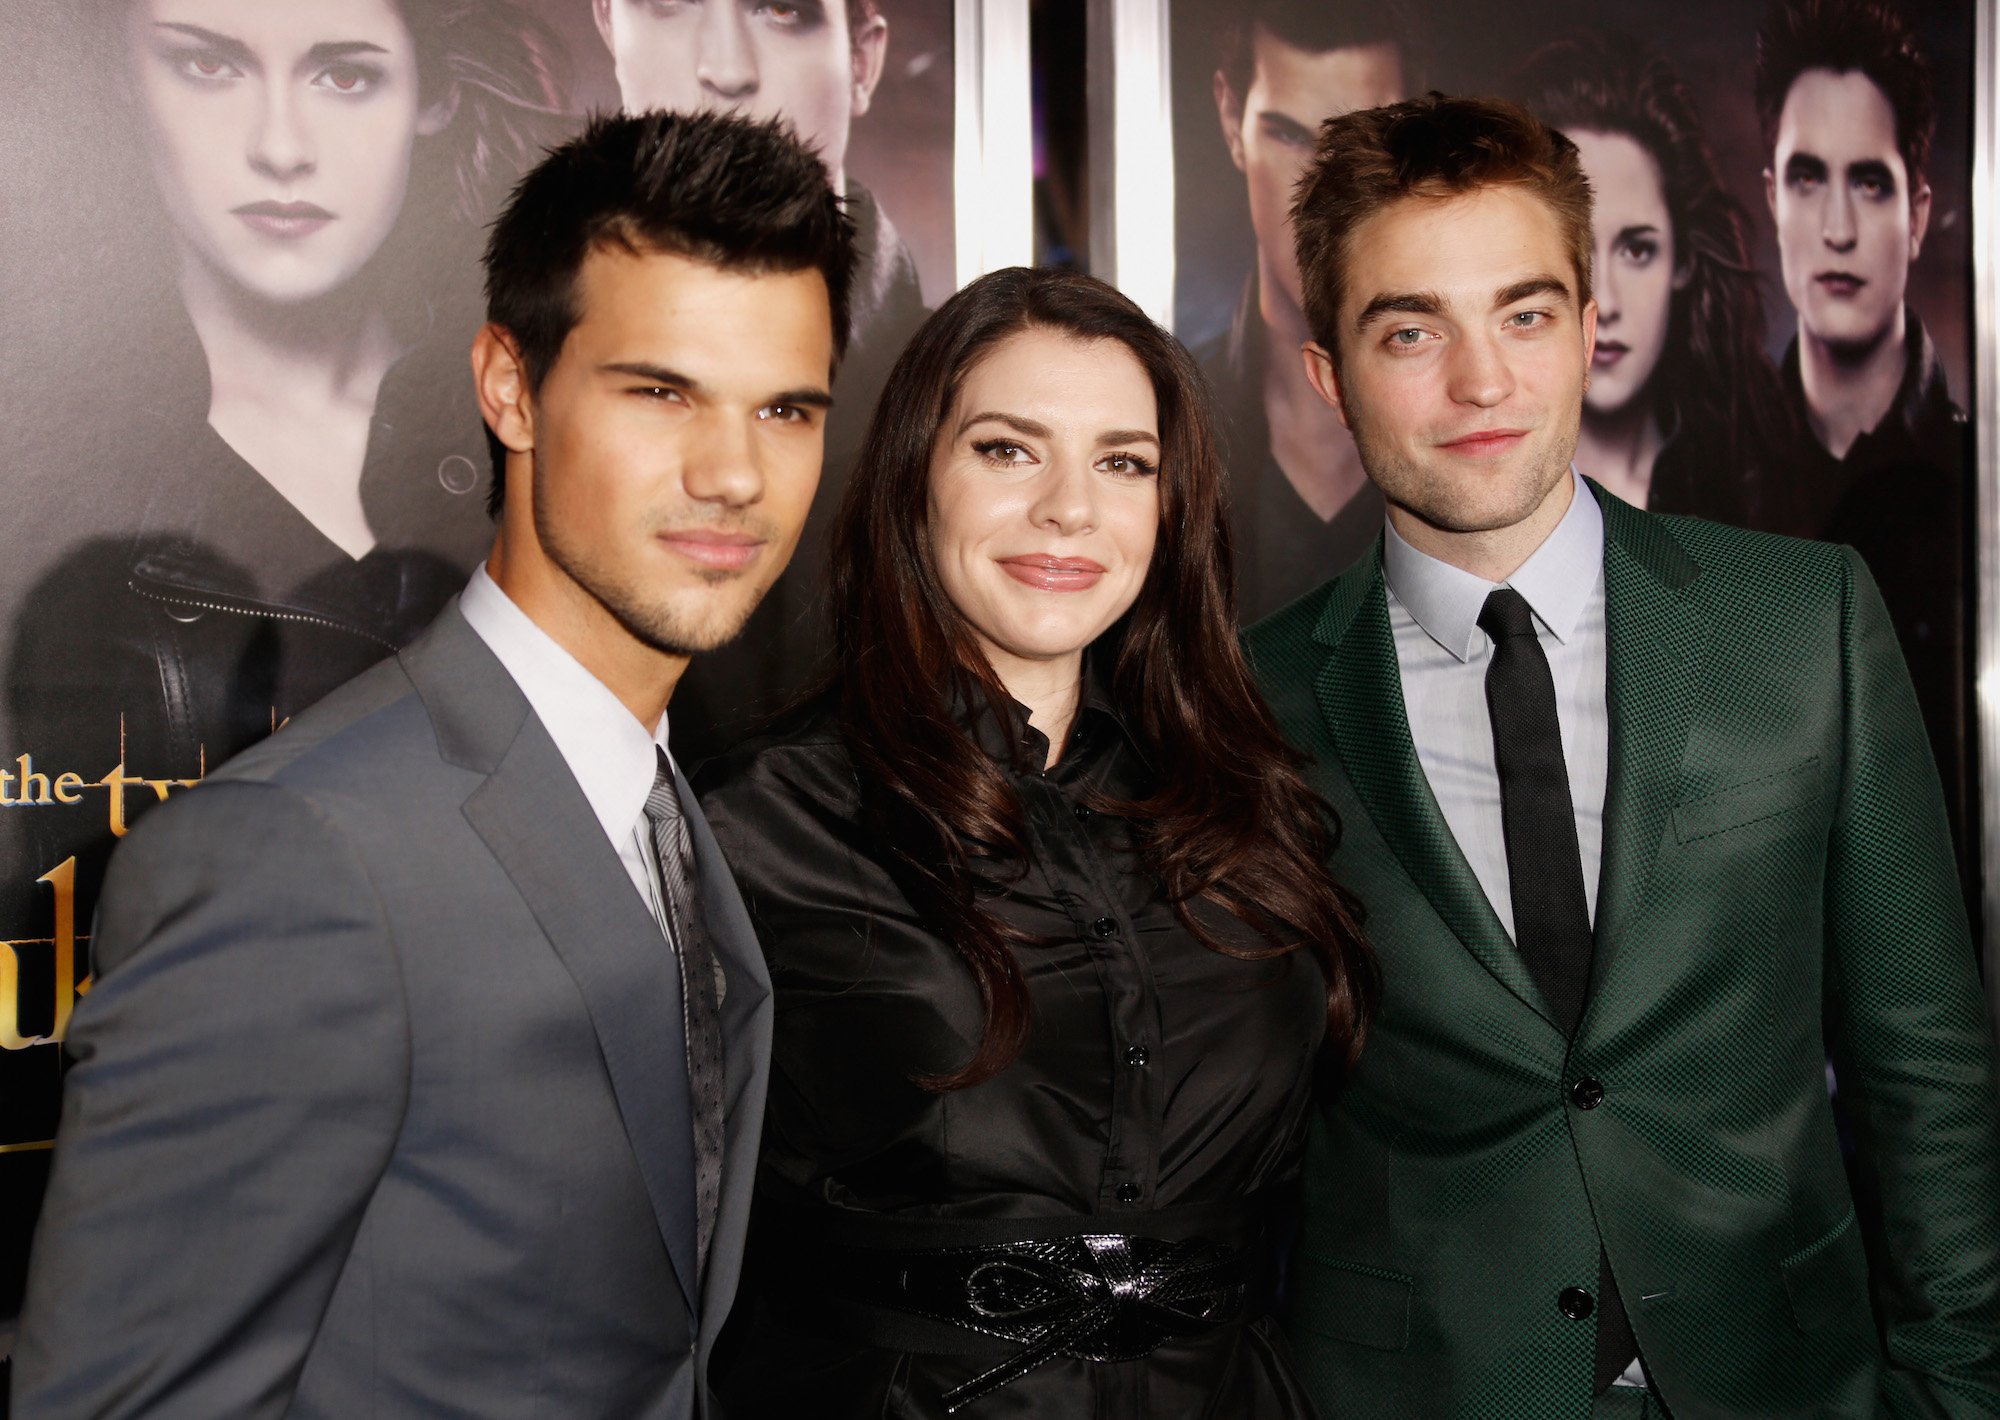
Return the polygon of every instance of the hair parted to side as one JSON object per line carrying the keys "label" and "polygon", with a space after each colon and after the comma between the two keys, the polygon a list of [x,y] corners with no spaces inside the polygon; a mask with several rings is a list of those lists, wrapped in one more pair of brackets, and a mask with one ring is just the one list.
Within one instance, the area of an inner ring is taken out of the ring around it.
{"label": "hair parted to side", "polygon": [[[786,125],[712,112],[682,114],[654,111],[635,115],[598,115],[522,179],[492,227],[485,255],[487,320],[508,330],[517,345],[531,388],[538,388],[579,318],[577,283],[587,254],[600,247],[681,256],[728,271],[758,274],[819,270],[829,292],[836,357],[844,353],[849,333],[849,297],[855,263],[853,228],[820,160]],[[488,432],[495,463],[489,506],[496,517],[504,499],[504,451]]]}
{"label": "hair parted to side", "polygon": [[1775,150],[1778,123],[1791,88],[1802,73],[1816,69],[1864,75],[1883,94],[1894,115],[1898,148],[1913,185],[1925,176],[1936,123],[1936,95],[1934,75],[1904,14],[1883,0],[1780,0],[1768,10],[1758,33],[1754,94],[1766,154]]}
{"label": "hair parted to side", "polygon": [[1499,99],[1450,97],[1434,91],[1424,97],[1331,118],[1322,125],[1314,161],[1298,184],[1292,214],[1307,320],[1315,340],[1338,360],[1337,329],[1352,236],[1369,217],[1404,199],[1445,200],[1493,186],[1517,186],[1545,203],[1557,221],[1577,274],[1579,307],[1591,298],[1591,193],[1574,144],[1522,107]]}
{"label": "hair parted to side", "polygon": [[1103,805],[1130,818],[1146,868],[1161,877],[1180,920],[1207,946],[1236,955],[1197,916],[1197,903],[1214,904],[1257,931],[1269,946],[1254,956],[1311,950],[1328,978],[1328,1063],[1343,1072],[1355,1059],[1380,990],[1377,966],[1361,932],[1359,905],[1326,875],[1332,813],[1311,791],[1255,687],[1238,643],[1223,484],[1206,391],[1190,355],[1124,296],[1101,281],[1060,270],[1012,268],[982,276],[952,297],[921,326],[891,372],[861,449],[835,526],[832,564],[833,693],[843,736],[855,762],[870,828],[895,848],[897,874],[917,906],[961,952],[986,1002],[985,1030],[976,1054],[957,1071],[918,1077],[928,1089],[957,1089],[993,1077],[1016,1057],[1029,1031],[1029,995],[1013,949],[1021,939],[982,905],[972,859],[1026,862],[1025,810],[1003,775],[951,711],[953,703],[1005,711],[1011,702],[937,578],[926,511],[935,449],[968,372],[1008,337],[1033,329],[1122,346],[1145,369],[1155,393],[1161,437],[1159,528],[1152,562],[1133,609],[1091,651],[1150,761],[1168,770],[1158,790],[1139,804]]}
{"label": "hair parted to side", "polygon": [[1284,45],[1316,56],[1336,50],[1388,45],[1399,49],[1406,77],[1412,70],[1417,29],[1410,22],[1401,0],[1377,0],[1373,4],[1330,3],[1326,0],[1241,0],[1224,8],[1216,32],[1218,69],[1240,101],[1253,83],[1255,30],[1261,29]]}

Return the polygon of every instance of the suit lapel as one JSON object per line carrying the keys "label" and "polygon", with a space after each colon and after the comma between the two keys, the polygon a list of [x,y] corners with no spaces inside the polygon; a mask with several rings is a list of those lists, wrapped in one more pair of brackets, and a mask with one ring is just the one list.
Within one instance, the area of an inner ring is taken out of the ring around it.
{"label": "suit lapel", "polygon": [[1607,700],[1610,720],[1609,765],[1592,985],[1603,976],[1626,929],[1642,909],[1645,890],[1679,786],[1679,773],[1709,635],[1708,622],[1682,594],[1700,571],[1660,521],[1600,492],[1606,522]]}
{"label": "suit lapel", "polygon": [[721,1191],[711,1252],[703,1283],[705,1315],[721,1315],[728,1307],[737,1285],[742,1253],[729,1241],[744,1236],[750,1210],[768,1076],[772,1014],[771,989],[765,960],[744,904],[692,791],[676,768],[676,779],[695,855],[710,946],[725,975],[727,986],[721,1004],[726,1069],[725,1128]]}
{"label": "suit lapel", "polygon": [[1459,940],[1507,989],[1559,1030],[1525,963],[1494,912],[1442,815],[1420,764],[1409,728],[1378,554],[1356,566],[1335,585],[1314,635],[1330,649],[1318,672],[1314,690],[1326,725],[1353,787],[1377,829],[1413,881]]}
{"label": "suit lapel", "polygon": [[559,751],[506,672],[454,607],[402,659],[428,710],[445,758],[489,776],[463,805],[463,813],[507,873],[569,972],[589,1014],[616,1100],[666,1247],[693,1316],[699,1314],[694,1249],[692,1126],[684,1051],[672,1023],[683,1019],[678,975],[663,933],[629,879]]}

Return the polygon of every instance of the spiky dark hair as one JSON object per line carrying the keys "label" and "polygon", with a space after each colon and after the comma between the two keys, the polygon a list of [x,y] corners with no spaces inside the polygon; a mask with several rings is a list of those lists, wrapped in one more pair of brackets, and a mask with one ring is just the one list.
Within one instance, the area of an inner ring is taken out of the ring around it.
{"label": "spiky dark hair", "polygon": [[1925,175],[1936,122],[1935,80],[1910,24],[1901,12],[1880,0],[1779,0],[1767,13],[1758,33],[1755,97],[1766,154],[1774,150],[1779,119],[1792,86],[1803,72],[1815,69],[1862,74],[1883,94],[1894,115],[1897,145],[1913,184]]}

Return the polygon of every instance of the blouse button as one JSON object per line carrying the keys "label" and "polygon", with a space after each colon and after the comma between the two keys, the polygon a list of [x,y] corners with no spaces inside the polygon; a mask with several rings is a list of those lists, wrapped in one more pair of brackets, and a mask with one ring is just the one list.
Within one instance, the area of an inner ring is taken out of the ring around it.
{"label": "blouse button", "polygon": [[1115,1195],[1118,1202],[1129,1205],[1137,1203],[1142,1195],[1142,1190],[1138,1184],[1129,1182],[1119,1186]]}
{"label": "blouse button", "polygon": [[1093,810],[1087,805],[1079,803],[1073,806],[1073,815],[1079,822],[1088,820],[1093,814]]}
{"label": "blouse button", "polygon": [[1145,1067],[1149,1061],[1149,1050],[1143,1045],[1133,1045],[1128,1048],[1124,1057],[1127,1064],[1134,1067]]}
{"label": "blouse button", "polygon": [[1108,938],[1116,934],[1118,929],[1115,920],[1108,917],[1104,917],[1096,920],[1092,925],[1092,931],[1100,938]]}

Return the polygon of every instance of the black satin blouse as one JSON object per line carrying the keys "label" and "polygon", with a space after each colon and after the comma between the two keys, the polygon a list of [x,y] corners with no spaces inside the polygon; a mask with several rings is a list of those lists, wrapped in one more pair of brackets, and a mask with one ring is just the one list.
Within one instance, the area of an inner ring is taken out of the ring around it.
{"label": "black satin blouse", "polygon": [[[992,908],[1037,942],[1017,949],[1031,997],[1032,1029],[1020,1058],[987,1083],[943,1094],[921,1090],[910,1077],[960,1068],[977,1047],[985,1015],[964,960],[914,912],[861,819],[856,769],[825,715],[745,745],[706,767],[695,780],[704,812],[732,866],[771,965],[777,1017],[760,1186],[733,1359],[717,1383],[732,1416],[907,1417],[942,1415],[940,1396],[994,1364],[991,1345],[958,1355],[916,1354],[857,1343],[834,1308],[801,1307],[770,1220],[825,1209],[919,1218],[1043,1219],[1090,1215],[1099,1231],[1159,1209],[1252,1198],[1292,1179],[1300,1162],[1313,1063],[1324,1029],[1326,979],[1310,954],[1246,961],[1206,948],[1182,926],[1106,801],[1141,798],[1156,774],[1106,696],[1091,689],[1059,764],[1042,774],[1047,744],[1021,713],[1009,724],[983,715],[969,728],[1005,771],[1025,808],[1032,858],[1021,877],[997,872]],[[1116,1364],[1058,1358],[957,1413],[973,1420],[1020,1416],[1212,1416],[1243,1420],[1312,1415],[1268,1320],[1256,1317]],[[1219,911],[1202,919],[1250,944],[1249,932]]]}

